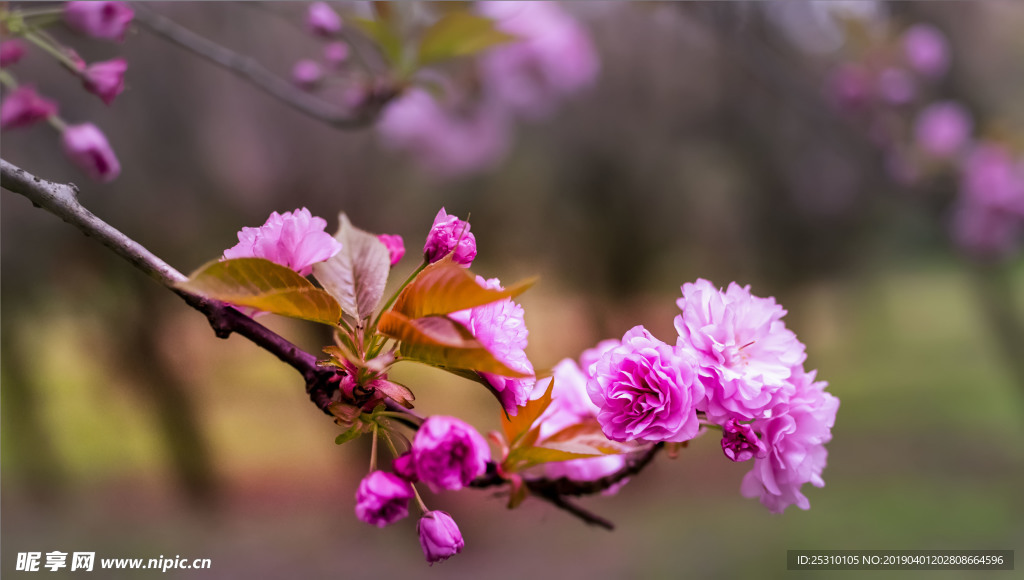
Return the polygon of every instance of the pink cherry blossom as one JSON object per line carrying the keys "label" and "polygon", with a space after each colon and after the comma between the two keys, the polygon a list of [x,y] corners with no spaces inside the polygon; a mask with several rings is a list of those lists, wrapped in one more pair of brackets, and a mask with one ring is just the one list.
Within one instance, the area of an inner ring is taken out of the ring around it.
{"label": "pink cherry blossom", "polygon": [[815,372],[806,373],[801,369],[794,369],[793,377],[794,393],[788,401],[774,409],[771,416],[755,420],[752,427],[761,434],[761,440],[769,449],[767,455],[756,458],[752,469],[742,480],[741,493],[746,497],[760,497],[761,502],[774,513],[782,513],[788,505],[794,504],[805,510],[811,506],[801,491],[802,484],[809,483],[817,487],[825,486],[821,475],[827,461],[827,451],[824,444],[831,440],[831,432],[840,400],[825,391],[826,382],[815,382]]}
{"label": "pink cherry blossom", "polygon": [[323,54],[324,60],[334,68],[340,68],[348,59],[350,51],[346,43],[338,41],[328,43],[323,47]]}
{"label": "pink cherry blossom", "polygon": [[951,101],[944,101],[929,105],[918,116],[915,123],[915,136],[918,146],[930,155],[937,157],[952,157],[963,149],[970,139],[973,123],[969,113],[961,104]]}
{"label": "pink cherry blossom", "polygon": [[66,155],[92,178],[102,182],[109,182],[116,178],[121,172],[120,164],[105,136],[95,125],[88,123],[68,126],[64,129],[62,137],[62,146]]}
{"label": "pink cherry blossom", "polygon": [[926,76],[933,77],[940,77],[946,72],[949,66],[949,44],[944,34],[935,27],[925,24],[918,24],[908,29],[903,35],[903,47],[908,64],[916,71]]}
{"label": "pink cherry blossom", "polygon": [[73,29],[91,37],[122,42],[135,14],[127,2],[107,1],[75,1],[66,3],[64,10],[64,20]]}
{"label": "pink cherry blossom", "polygon": [[308,59],[303,59],[296,62],[292,70],[292,81],[299,87],[305,90],[311,90],[317,87],[323,79],[324,74],[321,65],[315,61]]}
{"label": "pink cherry blossom", "polygon": [[127,63],[122,57],[107,61],[97,62],[90,65],[82,71],[82,82],[86,90],[100,97],[106,105],[110,105],[117,96],[124,90],[124,75],[127,69]]}
{"label": "pink cherry blossom", "polygon": [[710,421],[721,424],[731,417],[747,420],[755,418],[791,394],[793,387],[789,379],[793,368],[801,364],[806,357],[803,345],[781,320],[786,311],[771,298],[761,298],[750,294],[750,286],[742,287],[733,282],[724,293],[707,280],[700,279],[682,286],[682,297],[676,301],[682,312],[675,319],[675,327],[679,335],[677,345],[696,355],[702,383],[706,386],[707,402],[705,410]]}
{"label": "pink cherry blossom", "polygon": [[424,514],[417,526],[421,547],[426,559],[430,565],[437,562],[443,561],[461,552],[464,547],[464,540],[460,530],[450,515],[443,511],[435,510]]}
{"label": "pink cherry blossom", "polygon": [[20,39],[13,39],[0,42],[0,67],[7,67],[17,63],[23,57],[26,52],[25,44]]}
{"label": "pink cherry blossom", "polygon": [[22,85],[8,94],[0,106],[0,129],[11,129],[29,126],[58,112],[58,106],[56,102],[38,95],[33,87],[28,85]]}
{"label": "pink cherry blossom", "polygon": [[967,203],[1001,210],[1024,217],[1024,161],[1016,158],[1006,147],[996,143],[986,142],[978,145],[971,150],[963,164],[960,190],[961,198]]}
{"label": "pink cherry blossom", "polygon": [[311,274],[313,264],[327,260],[339,252],[343,245],[324,231],[328,223],[322,218],[312,216],[308,209],[301,208],[294,211],[279,214],[275,211],[268,218],[264,225],[257,228],[244,227],[238,233],[239,243],[224,252],[223,259],[254,257],[264,258],[292,269],[304,276]]}
{"label": "pink cherry blossom", "polygon": [[436,262],[454,251],[452,260],[457,264],[467,267],[471,265],[477,253],[475,236],[470,232],[470,224],[453,215],[448,215],[443,206],[436,216],[430,231],[427,236],[423,251],[425,260],[429,263]]}
{"label": "pink cherry blossom", "polygon": [[698,378],[695,358],[690,352],[667,344],[655,338],[641,325],[627,331],[619,345],[605,352],[593,368],[593,375],[586,384],[589,397],[598,408],[597,419],[605,436],[614,441],[681,442],[694,438],[700,429],[696,406],[704,399],[705,390]]}
{"label": "pink cherry blossom", "polygon": [[[525,352],[528,340],[528,330],[525,324],[523,307],[510,298],[506,298],[467,310],[451,313],[449,317],[467,328],[474,337],[497,359],[513,370],[531,376],[524,378],[507,377],[485,372],[479,373],[496,391],[506,412],[510,415],[517,415],[517,408],[525,404],[535,386],[534,369]],[[489,289],[501,289],[499,279],[486,280],[478,276],[476,281]]]}
{"label": "pink cherry blossom", "polygon": [[416,476],[436,492],[442,490],[458,490],[466,486],[485,471],[487,462],[490,458],[490,450],[485,439],[471,426],[455,417],[432,415],[420,426],[412,442],[412,453]]}
{"label": "pink cherry blossom", "polygon": [[381,234],[377,236],[380,241],[388,249],[390,262],[393,267],[395,265],[401,260],[405,253],[405,247],[402,237],[398,235]]}
{"label": "pink cherry blossom", "polygon": [[382,528],[408,516],[408,504],[415,494],[409,482],[393,474],[381,471],[373,471],[362,480],[356,492],[356,505],[355,510],[357,518],[366,523]]}
{"label": "pink cherry blossom", "polygon": [[327,38],[332,38],[342,29],[342,21],[339,15],[325,2],[315,2],[310,4],[307,13],[306,23],[309,30],[316,35]]}

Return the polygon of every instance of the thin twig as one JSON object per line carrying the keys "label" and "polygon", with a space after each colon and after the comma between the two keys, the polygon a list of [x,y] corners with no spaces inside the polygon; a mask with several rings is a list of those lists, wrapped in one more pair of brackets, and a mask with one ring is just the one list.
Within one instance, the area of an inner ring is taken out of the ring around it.
{"label": "thin twig", "polygon": [[289,106],[313,118],[339,129],[355,129],[367,127],[375,121],[383,107],[398,94],[396,90],[383,87],[371,86],[365,99],[352,111],[340,112],[324,101],[300,90],[287,81],[267,69],[252,58],[239,54],[204,37],[151,10],[137,1],[133,6],[136,21],[154,33],[173,43],[226,69]]}

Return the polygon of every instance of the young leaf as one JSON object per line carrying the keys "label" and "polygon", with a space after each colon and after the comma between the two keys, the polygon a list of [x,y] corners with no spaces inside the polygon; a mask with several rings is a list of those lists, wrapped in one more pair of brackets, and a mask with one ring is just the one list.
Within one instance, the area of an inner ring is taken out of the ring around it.
{"label": "young leaf", "polygon": [[567,451],[573,451],[606,454],[619,454],[626,453],[636,450],[635,445],[612,441],[606,437],[596,419],[592,418],[567,427],[548,437],[542,442],[542,446]]}
{"label": "young leaf", "polygon": [[362,434],[364,426],[364,424],[356,422],[348,430],[337,436],[335,443],[339,445],[343,444],[356,438]]}
{"label": "young leaf", "polygon": [[243,307],[248,307],[285,316],[309,320],[335,326],[341,318],[341,309],[338,303],[331,295],[315,286],[295,271],[262,258],[239,258],[208,263],[193,273],[187,281],[177,284],[177,287],[188,292]]}
{"label": "young leaf", "polygon": [[430,64],[452,58],[472,55],[494,46],[516,40],[517,37],[497,29],[494,22],[488,18],[462,11],[455,11],[446,14],[425,31],[419,47],[418,60],[420,64]]}
{"label": "young leaf", "polygon": [[467,369],[514,378],[523,378],[529,375],[513,370],[497,359],[472,336],[462,325],[444,316],[432,316],[421,318],[409,318],[402,314],[394,311],[386,311],[382,316],[378,326],[378,331],[401,342],[400,352],[403,357],[420,361],[437,367]]}
{"label": "young leaf", "polygon": [[352,18],[348,21],[353,23],[376,43],[381,52],[392,66],[397,67],[402,63],[402,40],[388,21],[384,20],[373,20],[362,18]]}
{"label": "young leaf", "polygon": [[518,295],[530,287],[537,279],[533,278],[518,283],[504,290],[494,290],[486,288],[477,283],[475,276],[467,269],[455,264],[450,255],[425,267],[421,273],[412,281],[406,287],[396,299],[393,310],[413,319],[450,313],[471,308]]}
{"label": "young leaf", "polygon": [[341,213],[339,217],[339,232],[334,236],[342,245],[342,250],[326,261],[314,264],[313,273],[324,289],[337,299],[343,311],[359,321],[369,317],[376,308],[383,294],[390,269],[390,262],[388,250],[377,237],[353,226],[345,214]]}
{"label": "young leaf", "polygon": [[502,464],[502,469],[508,472],[518,472],[543,463],[566,461],[574,459],[589,458],[601,455],[600,453],[591,453],[573,452],[544,447],[523,447],[511,450],[509,455]]}
{"label": "young leaf", "polygon": [[405,386],[391,381],[381,379],[373,382],[372,385],[379,391],[397,403],[407,408],[413,408],[412,402],[415,397],[411,390]]}
{"label": "young leaf", "polygon": [[503,414],[502,424],[506,439],[511,447],[516,447],[523,437],[548,407],[552,400],[553,380],[544,395],[536,399],[529,400],[524,406],[520,407],[516,416],[512,417]]}

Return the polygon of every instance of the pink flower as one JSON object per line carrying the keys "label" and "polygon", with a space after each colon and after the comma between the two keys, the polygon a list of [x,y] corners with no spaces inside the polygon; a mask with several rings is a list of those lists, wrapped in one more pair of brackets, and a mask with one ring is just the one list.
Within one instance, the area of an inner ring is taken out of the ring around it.
{"label": "pink flower", "polygon": [[[572,359],[563,359],[553,369],[552,401],[540,418],[540,437],[541,441],[570,426],[596,419],[599,409],[589,398],[586,387],[588,377]],[[619,471],[625,464],[625,455],[606,455],[594,457],[542,464],[543,476],[553,479],[564,477],[577,481],[589,481],[601,478]],[[539,384],[535,390],[534,397],[546,391],[552,381],[548,379],[547,384]],[[618,491],[622,483],[603,492],[610,495]]]}
{"label": "pink flower", "polygon": [[26,52],[25,46],[23,42],[17,39],[12,39],[0,42],[0,67],[6,67],[17,63],[23,57]]}
{"label": "pink flower", "polygon": [[969,140],[973,126],[971,116],[963,106],[955,102],[945,101],[932,104],[925,108],[918,116],[915,123],[915,135],[918,146],[931,155],[942,158],[952,156],[962,150]]}
{"label": "pink flower", "polygon": [[[476,339],[497,359],[513,370],[525,374],[534,375],[534,369],[525,352],[528,340],[528,330],[525,324],[523,307],[511,299],[507,298],[466,310],[451,313],[449,317],[465,326]],[[497,393],[506,412],[515,417],[518,407],[525,404],[534,387],[535,381],[534,377],[518,378],[506,377],[481,371],[481,376],[492,386]],[[477,276],[477,282],[490,289],[501,289],[500,282],[496,279],[486,280]]]}
{"label": "pink flower", "polygon": [[443,207],[436,216],[430,231],[427,236],[424,248],[424,257],[428,263],[436,262],[454,251],[453,259],[455,263],[466,267],[470,266],[477,253],[475,236],[470,231],[470,224],[452,215],[448,215]]}
{"label": "pink flower", "polygon": [[123,41],[129,25],[134,16],[134,12],[126,2],[106,1],[77,1],[66,3],[64,10],[64,20],[72,29],[91,37],[119,41]]}
{"label": "pink flower", "polygon": [[549,2],[482,2],[477,5],[481,14],[496,21],[498,30],[517,36],[517,40],[491,49],[480,56],[485,90],[489,96],[513,111],[530,118],[546,117],[552,113],[559,99],[573,94],[593,84],[600,67],[596,51],[585,29],[557,4]]}
{"label": "pink flower", "polygon": [[839,108],[848,111],[859,110],[868,103],[871,91],[871,74],[862,66],[856,64],[844,63],[832,72],[827,81],[826,92]]}
{"label": "pink flower", "polygon": [[752,427],[761,434],[761,441],[769,447],[769,454],[755,459],[752,470],[745,475],[740,492],[746,497],[760,497],[761,502],[774,513],[782,513],[788,505],[794,504],[805,510],[809,508],[809,501],[801,491],[802,484],[809,482],[817,487],[825,486],[821,474],[826,465],[827,453],[824,444],[831,440],[831,432],[840,400],[825,392],[826,382],[814,382],[815,372],[806,373],[801,369],[794,369],[793,383],[795,392],[789,401],[774,409],[771,417],[757,419]]}
{"label": "pink flower", "polygon": [[401,260],[405,253],[404,241],[400,235],[395,235],[381,234],[377,236],[380,241],[388,249],[391,265],[394,266]]}
{"label": "pink flower", "polygon": [[264,258],[294,270],[304,277],[312,272],[312,265],[329,259],[339,252],[343,245],[325,232],[327,222],[322,218],[312,216],[308,209],[302,208],[282,214],[274,212],[270,215],[264,225],[258,228],[243,227],[238,234],[239,243],[224,252],[223,259],[254,257]]}
{"label": "pink flower", "polygon": [[464,175],[488,169],[496,165],[507,153],[510,132],[508,115],[492,103],[483,102],[469,103],[457,110],[446,110],[425,90],[417,88],[407,91],[388,105],[377,125],[385,145],[391,148],[409,151],[423,168],[443,177]]}
{"label": "pink flower", "polygon": [[335,68],[339,68],[348,60],[349,54],[349,48],[347,44],[340,41],[327,43],[323,49],[323,54],[325,61]]}
{"label": "pink flower", "polygon": [[315,61],[307,59],[303,59],[295,63],[292,70],[292,81],[299,87],[305,90],[313,90],[322,80],[324,75],[321,66]]}
{"label": "pink flower", "polygon": [[749,286],[741,287],[733,282],[724,293],[703,278],[682,287],[682,298],[676,301],[682,312],[674,319],[675,327],[679,335],[677,346],[696,354],[701,381],[706,386],[707,402],[705,410],[709,419],[720,424],[732,416],[742,420],[753,419],[787,397],[793,389],[789,380],[793,368],[801,364],[806,357],[803,345],[781,320],[786,311],[771,298],[759,298],[750,293]]}
{"label": "pink flower", "polygon": [[724,454],[731,460],[735,462],[743,462],[755,457],[763,457],[767,455],[768,450],[764,443],[760,441],[750,425],[738,423],[735,418],[729,418],[723,426],[723,436],[721,443]]}
{"label": "pink flower", "polygon": [[1001,210],[1024,217],[1024,163],[1016,159],[1008,149],[1001,145],[993,143],[982,143],[972,149],[962,166],[962,180],[960,186],[960,194],[965,203],[983,206]]}
{"label": "pink flower", "polygon": [[935,27],[924,24],[918,24],[908,29],[903,35],[903,45],[908,64],[916,71],[926,76],[933,77],[940,77],[947,71],[949,64],[949,44],[944,34]]}
{"label": "pink flower", "polygon": [[56,102],[42,97],[37,94],[33,87],[25,84],[10,92],[0,105],[0,129],[11,129],[28,126],[57,113],[58,107]]}
{"label": "pink flower", "polygon": [[588,396],[598,408],[597,419],[605,436],[614,441],[680,442],[692,439],[699,431],[697,407],[704,397],[704,388],[697,377],[695,360],[691,354],[680,348],[674,348],[656,339],[642,326],[637,326],[626,332],[620,345],[605,352],[593,368],[594,373],[587,383]]}
{"label": "pink flower", "polygon": [[113,101],[122,91],[124,87],[124,77],[127,67],[126,61],[120,57],[107,61],[98,62],[86,67],[82,73],[83,84],[87,91],[100,97],[106,105],[110,105]]}
{"label": "pink flower", "polygon": [[342,22],[340,17],[326,2],[313,2],[308,8],[306,24],[309,29],[312,33],[322,37],[329,38],[333,37],[342,29]]}
{"label": "pink flower", "polygon": [[392,465],[395,474],[407,481],[411,483],[416,483],[419,479],[416,473],[415,463],[413,455],[411,451],[407,451],[393,460]]}
{"label": "pink flower", "polygon": [[427,561],[431,564],[445,560],[461,552],[464,546],[464,540],[458,527],[450,515],[442,511],[435,510],[425,513],[420,520],[417,527],[421,546]]}
{"label": "pink flower", "polygon": [[491,460],[490,450],[484,438],[470,425],[454,417],[435,415],[430,417],[421,425],[412,442],[412,451],[416,475],[434,491],[445,490],[459,490],[484,473],[487,461]]}
{"label": "pink flower", "polygon": [[408,504],[415,494],[409,482],[393,474],[377,470],[372,472],[362,480],[357,490],[355,512],[358,519],[366,523],[382,528],[408,516]]}
{"label": "pink flower", "polygon": [[87,123],[65,127],[62,137],[62,145],[66,155],[92,178],[102,182],[110,182],[120,174],[121,168],[119,162],[104,135],[95,125]]}
{"label": "pink flower", "polygon": [[1024,218],[990,206],[972,203],[960,203],[955,207],[952,225],[952,236],[958,246],[976,258],[991,260],[1005,259],[1010,256],[1019,248],[1024,236]]}

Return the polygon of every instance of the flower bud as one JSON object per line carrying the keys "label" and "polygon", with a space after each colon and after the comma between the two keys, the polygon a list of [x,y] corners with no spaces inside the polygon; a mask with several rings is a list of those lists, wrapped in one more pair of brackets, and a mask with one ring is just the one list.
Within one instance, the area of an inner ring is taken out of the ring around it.
{"label": "flower bud", "polygon": [[470,425],[454,417],[436,415],[428,418],[419,429],[412,443],[412,452],[418,477],[435,491],[444,490],[458,490],[467,485],[486,471],[486,464],[490,457],[490,450],[485,439]]}
{"label": "flower bud", "polygon": [[424,248],[424,256],[428,263],[436,262],[454,251],[453,259],[455,263],[466,267],[470,266],[477,253],[475,236],[470,232],[469,223],[447,214],[443,207],[438,213],[428,234]]}
{"label": "flower bud", "polygon": [[415,494],[409,482],[393,474],[382,471],[373,471],[362,480],[357,490],[355,512],[358,519],[364,522],[381,528],[404,518],[408,515],[408,504]]}
{"label": "flower bud", "polygon": [[24,43],[17,39],[13,39],[0,42],[0,67],[6,67],[17,63],[24,55],[26,51]]}
{"label": "flower bud", "polygon": [[377,236],[379,240],[383,243],[388,250],[391,265],[394,266],[401,260],[405,253],[404,241],[400,235],[394,235],[382,234]]}
{"label": "flower bud", "polygon": [[89,1],[76,1],[66,3],[64,10],[64,20],[74,30],[91,37],[118,41],[123,42],[128,27],[134,16],[134,12],[126,2],[106,1],[95,2]]}
{"label": "flower bud", "polygon": [[931,77],[941,77],[949,67],[949,44],[944,34],[935,27],[924,24],[918,24],[907,30],[903,37],[904,52],[908,63],[913,69],[922,74]]}
{"label": "flower bud", "polygon": [[58,109],[56,102],[39,96],[33,87],[25,85],[18,88],[10,93],[0,106],[0,129],[10,129],[28,126],[57,113]]}
{"label": "flower bud", "polygon": [[426,513],[420,520],[417,527],[422,548],[427,561],[431,564],[445,560],[456,554],[460,553],[464,546],[464,541],[460,530],[450,515],[445,512],[434,510]]}
{"label": "flower bud", "polygon": [[92,178],[102,182],[110,182],[120,174],[121,169],[120,164],[103,133],[94,125],[90,123],[67,126],[63,132],[62,143],[66,155]]}
{"label": "flower bud", "polygon": [[296,85],[304,90],[313,90],[322,80],[324,75],[322,68],[317,62],[308,59],[304,59],[295,63],[292,70],[292,80]]}
{"label": "flower bud", "polygon": [[307,26],[312,33],[319,36],[327,38],[333,37],[341,30],[342,22],[338,14],[329,6],[324,2],[314,2],[309,7],[307,14]]}
{"label": "flower bud", "polygon": [[124,77],[127,67],[126,61],[120,57],[111,60],[94,63],[85,68],[82,74],[83,85],[87,91],[100,97],[106,105],[110,105],[113,101],[122,91],[124,87]]}
{"label": "flower bud", "polygon": [[964,149],[970,138],[973,127],[973,123],[969,112],[961,105],[953,101],[946,101],[932,104],[925,108],[918,116],[915,123],[915,138],[918,146],[930,155],[942,158],[952,156]]}
{"label": "flower bud", "polygon": [[412,483],[416,483],[418,480],[415,467],[415,463],[411,452],[406,452],[394,459],[392,465],[394,472],[402,478]]}
{"label": "flower bud", "polygon": [[349,48],[347,44],[339,41],[329,43],[324,46],[323,53],[324,58],[333,68],[338,68],[348,60],[349,54]]}

